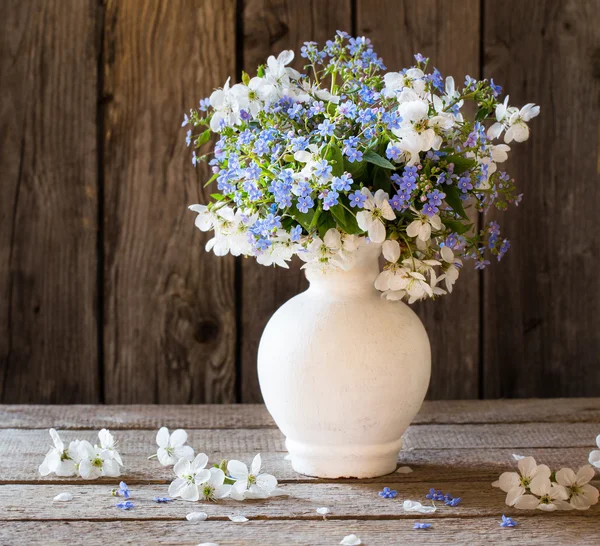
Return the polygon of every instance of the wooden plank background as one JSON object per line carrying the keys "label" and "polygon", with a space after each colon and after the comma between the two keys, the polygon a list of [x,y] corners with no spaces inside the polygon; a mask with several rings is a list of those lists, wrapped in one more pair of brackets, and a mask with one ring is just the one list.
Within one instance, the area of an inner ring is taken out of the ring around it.
{"label": "wooden plank background", "polygon": [[599,264],[598,213],[600,99],[600,0],[219,0],[4,0],[0,10],[0,403],[211,403],[260,401],[254,359],[260,334],[272,312],[307,284],[297,264],[289,271],[266,268],[250,260],[216,257],[203,251],[207,236],[195,229],[187,204],[206,201],[206,168],[192,169],[180,122],[183,112],[241,70],[251,71],[270,54],[313,40],[324,42],[337,28],[370,37],[390,70],[411,64],[413,52],[427,54],[445,75],[491,77],[506,87],[516,105],[529,100],[541,105],[541,115],[533,123],[531,140],[517,147],[508,167],[526,194],[522,205],[499,218],[513,246],[504,261],[481,274],[466,268],[454,293],[438,301],[417,305],[433,345],[433,370],[430,399],[597,395],[600,391],[600,332],[596,325],[600,302],[595,266]]}

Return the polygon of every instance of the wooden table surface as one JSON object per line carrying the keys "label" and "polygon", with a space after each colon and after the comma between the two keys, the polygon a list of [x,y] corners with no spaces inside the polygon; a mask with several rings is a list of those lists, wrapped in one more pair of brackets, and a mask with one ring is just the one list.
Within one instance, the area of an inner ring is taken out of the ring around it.
{"label": "wooden table surface", "polygon": [[[600,431],[600,398],[539,400],[427,402],[407,432],[398,464],[412,467],[413,472],[368,480],[319,480],[296,474],[285,457],[284,439],[262,405],[194,406],[0,406],[0,545],[27,544],[194,544],[212,542],[223,545],[334,545],[353,532],[367,545],[422,544],[486,544],[491,543],[530,544],[600,544],[600,504],[584,512],[519,511],[504,504],[504,493],[490,485],[502,472],[517,466],[512,454],[530,455],[554,469],[584,465]],[[156,496],[166,496],[172,470],[146,458],[156,450],[155,435],[159,426],[187,429],[191,446],[208,454],[211,462],[234,458],[249,462],[258,451],[263,455],[263,470],[276,475],[288,496],[240,503],[229,499],[215,504],[178,501],[158,505],[151,500]],[[131,512],[118,510],[109,489],[118,485],[119,479],[82,480],[39,475],[37,470],[50,443],[47,428],[56,427],[64,440],[81,439],[96,440],[96,432],[104,426],[113,430],[126,465],[122,478],[131,488],[135,507]],[[420,517],[404,512],[401,502],[406,499],[423,501],[431,486],[462,498],[461,504],[454,508],[441,505],[433,515]],[[207,512],[209,520],[190,524],[184,516],[194,510]],[[510,515],[518,521],[517,528],[500,528],[501,514]],[[382,499],[377,494],[386,485],[398,491],[397,499]],[[65,503],[53,502],[55,494],[73,492],[74,500]],[[427,531],[412,530],[415,520],[433,524]],[[251,521],[233,524],[227,517],[242,514]],[[326,520],[315,512],[321,506],[332,510]]]}

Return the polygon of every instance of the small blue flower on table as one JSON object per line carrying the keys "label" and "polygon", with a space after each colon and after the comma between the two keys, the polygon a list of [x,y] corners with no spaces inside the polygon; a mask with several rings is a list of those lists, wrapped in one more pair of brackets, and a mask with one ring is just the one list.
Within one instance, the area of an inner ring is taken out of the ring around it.
{"label": "small blue flower on table", "polygon": [[431,524],[427,523],[415,522],[413,529],[427,529],[431,528]]}
{"label": "small blue flower on table", "polygon": [[167,503],[173,501],[174,499],[167,497],[160,497],[156,496],[158,497],[154,497],[153,501],[156,503]]}
{"label": "small blue flower on table", "polygon": [[118,489],[113,489],[111,492],[113,496],[120,496],[126,499],[130,498],[131,494],[131,493],[127,485],[124,481],[121,481]]}
{"label": "small blue flower on table", "polygon": [[388,487],[384,487],[383,490],[378,493],[380,497],[385,498],[394,498],[398,495],[396,490],[392,490]]}
{"label": "small blue flower on table", "polygon": [[513,519],[504,515],[502,515],[502,520],[500,524],[501,527],[515,527],[518,523]]}
{"label": "small blue flower on table", "polygon": [[116,504],[115,507],[116,507],[123,510],[129,510],[134,508],[134,504],[132,501],[126,500],[128,501],[121,502]]}

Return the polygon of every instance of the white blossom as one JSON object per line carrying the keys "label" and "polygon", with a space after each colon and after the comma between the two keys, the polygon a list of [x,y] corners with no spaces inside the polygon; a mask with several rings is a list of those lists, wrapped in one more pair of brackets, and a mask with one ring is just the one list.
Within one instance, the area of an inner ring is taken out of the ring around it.
{"label": "white blossom", "polygon": [[368,232],[369,239],[374,243],[383,243],[386,238],[386,230],[383,219],[392,220],[396,218],[395,214],[388,201],[390,196],[387,193],[380,189],[373,195],[367,188],[363,187],[361,191],[366,197],[363,210],[359,211],[356,215],[356,219],[359,227],[364,231]]}
{"label": "white blossom", "polygon": [[261,474],[260,471],[262,459],[259,453],[254,458],[249,469],[244,463],[236,460],[231,460],[228,462],[227,469],[229,476],[235,480],[231,493],[231,497],[238,500],[243,500],[243,498],[268,498],[277,486],[277,480],[274,476],[265,473]]}
{"label": "white blossom", "polygon": [[200,453],[190,462],[187,458],[182,458],[174,465],[173,470],[177,477],[170,485],[168,491],[170,496],[174,498],[180,497],[184,500],[191,501],[196,501],[200,499],[199,486],[208,482],[211,477],[210,471],[205,468],[208,462],[208,458],[206,454]]}
{"label": "white blossom", "polygon": [[563,468],[556,473],[556,482],[565,488],[569,496],[569,503],[572,508],[579,510],[585,510],[598,503],[599,490],[588,483],[594,478],[595,473],[593,467],[589,465],[585,465],[579,469],[576,474],[571,468]]}
{"label": "white blossom", "polygon": [[158,446],[157,457],[160,463],[164,466],[168,466],[173,465],[183,458],[191,462],[194,458],[194,451],[192,447],[185,445],[187,441],[187,432],[182,429],[178,429],[169,434],[169,429],[165,427],[161,427],[156,436],[156,442]]}
{"label": "white blossom", "polygon": [[553,484],[545,474],[537,474],[531,481],[529,488],[532,494],[525,494],[517,497],[514,503],[515,508],[524,509],[537,509],[545,511],[566,510],[571,508],[567,501],[569,496],[566,490],[563,486],[557,484]]}
{"label": "white blossom", "polygon": [[92,446],[87,440],[78,442],[76,450],[77,454],[76,462],[78,462],[78,470],[79,474],[82,478],[91,480],[106,476],[109,477],[116,477],[120,476],[120,464],[114,457],[114,452],[96,445]]}
{"label": "white blossom", "polygon": [[209,469],[209,479],[198,486],[200,500],[211,501],[215,501],[229,496],[233,486],[224,483],[225,479],[225,473],[219,468],[213,468],[215,467]]}
{"label": "white blossom", "polygon": [[39,473],[44,476],[54,473],[58,476],[65,477],[76,475],[77,470],[75,462],[72,457],[72,451],[66,449],[64,444],[56,430],[52,427],[49,432],[54,445],[47,453],[42,463],[39,467]]}
{"label": "white blossom", "polygon": [[[547,465],[538,465],[533,457],[526,457],[518,462],[518,468],[519,472],[506,472],[501,475],[498,481],[498,487],[503,491],[507,493],[506,500],[506,505],[521,507],[516,503],[523,502],[519,500],[525,495],[533,479],[537,476],[549,480],[551,472]],[[531,501],[524,500],[526,503]]]}

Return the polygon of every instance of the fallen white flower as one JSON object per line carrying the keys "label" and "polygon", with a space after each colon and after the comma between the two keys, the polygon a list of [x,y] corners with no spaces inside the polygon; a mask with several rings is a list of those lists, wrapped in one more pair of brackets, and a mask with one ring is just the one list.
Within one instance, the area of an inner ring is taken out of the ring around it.
{"label": "fallen white flower", "polygon": [[544,479],[549,481],[551,472],[548,466],[544,465],[538,465],[533,457],[525,457],[518,462],[518,468],[519,472],[505,472],[500,476],[497,486],[507,494],[505,502],[509,506],[515,506],[518,508],[524,508],[523,503],[532,503],[531,499],[520,500],[526,493],[531,483],[535,477],[540,476]]}
{"label": "fallen white flower", "polygon": [[188,436],[186,431],[182,429],[178,429],[169,434],[169,428],[163,427],[159,429],[156,438],[156,442],[159,447],[156,456],[161,464],[164,466],[174,465],[182,458],[192,462],[194,459],[194,451],[192,447],[185,445],[187,441]]}
{"label": "fallen white flower", "polygon": [[59,494],[55,496],[53,500],[55,501],[59,501],[64,502],[70,501],[74,498],[73,497],[72,493],[68,492],[64,492]]}
{"label": "fallen white flower", "polygon": [[330,509],[326,507],[320,507],[322,508],[317,508],[316,511],[319,515],[323,515],[324,516],[330,513]]}
{"label": "fallen white flower", "polygon": [[264,473],[260,475],[261,461],[261,457],[258,453],[252,461],[250,469],[242,462],[235,460],[230,460],[227,465],[228,475],[235,480],[230,495],[234,500],[243,500],[244,498],[261,499],[268,498],[277,487],[277,480],[274,476]]}
{"label": "fallen white flower", "polygon": [[362,544],[361,539],[354,534],[352,534],[344,537],[340,543],[341,545],[348,546],[358,546]]}
{"label": "fallen white flower", "polygon": [[228,517],[232,522],[239,523],[243,523],[249,521],[248,518],[247,518],[243,516],[228,516]]}
{"label": "fallen white flower", "polygon": [[413,471],[410,467],[406,466],[405,466],[398,468],[396,471],[396,473],[405,474],[412,473]]}
{"label": "fallen white flower", "polygon": [[186,515],[186,520],[191,521],[204,521],[207,519],[208,515],[204,512],[192,512]]}
{"label": "fallen white flower", "polygon": [[[54,445],[47,453],[43,462],[39,467],[39,473],[43,476],[53,473],[59,476],[64,477],[73,476],[77,471],[75,462],[71,455],[73,451],[71,446],[66,450],[64,443],[60,438],[56,430],[52,428],[48,430]],[[71,442],[72,446],[75,443]]]}
{"label": "fallen white flower", "polygon": [[556,482],[565,488],[569,496],[569,503],[572,508],[579,510],[585,510],[598,503],[599,493],[598,489],[588,483],[594,478],[595,474],[594,469],[589,465],[583,465],[576,474],[571,468],[563,468],[556,473]]}
{"label": "fallen white flower", "polygon": [[403,504],[404,510],[408,512],[431,513],[435,512],[438,509],[434,506],[425,506],[421,504],[421,503],[417,501],[405,500]]}

